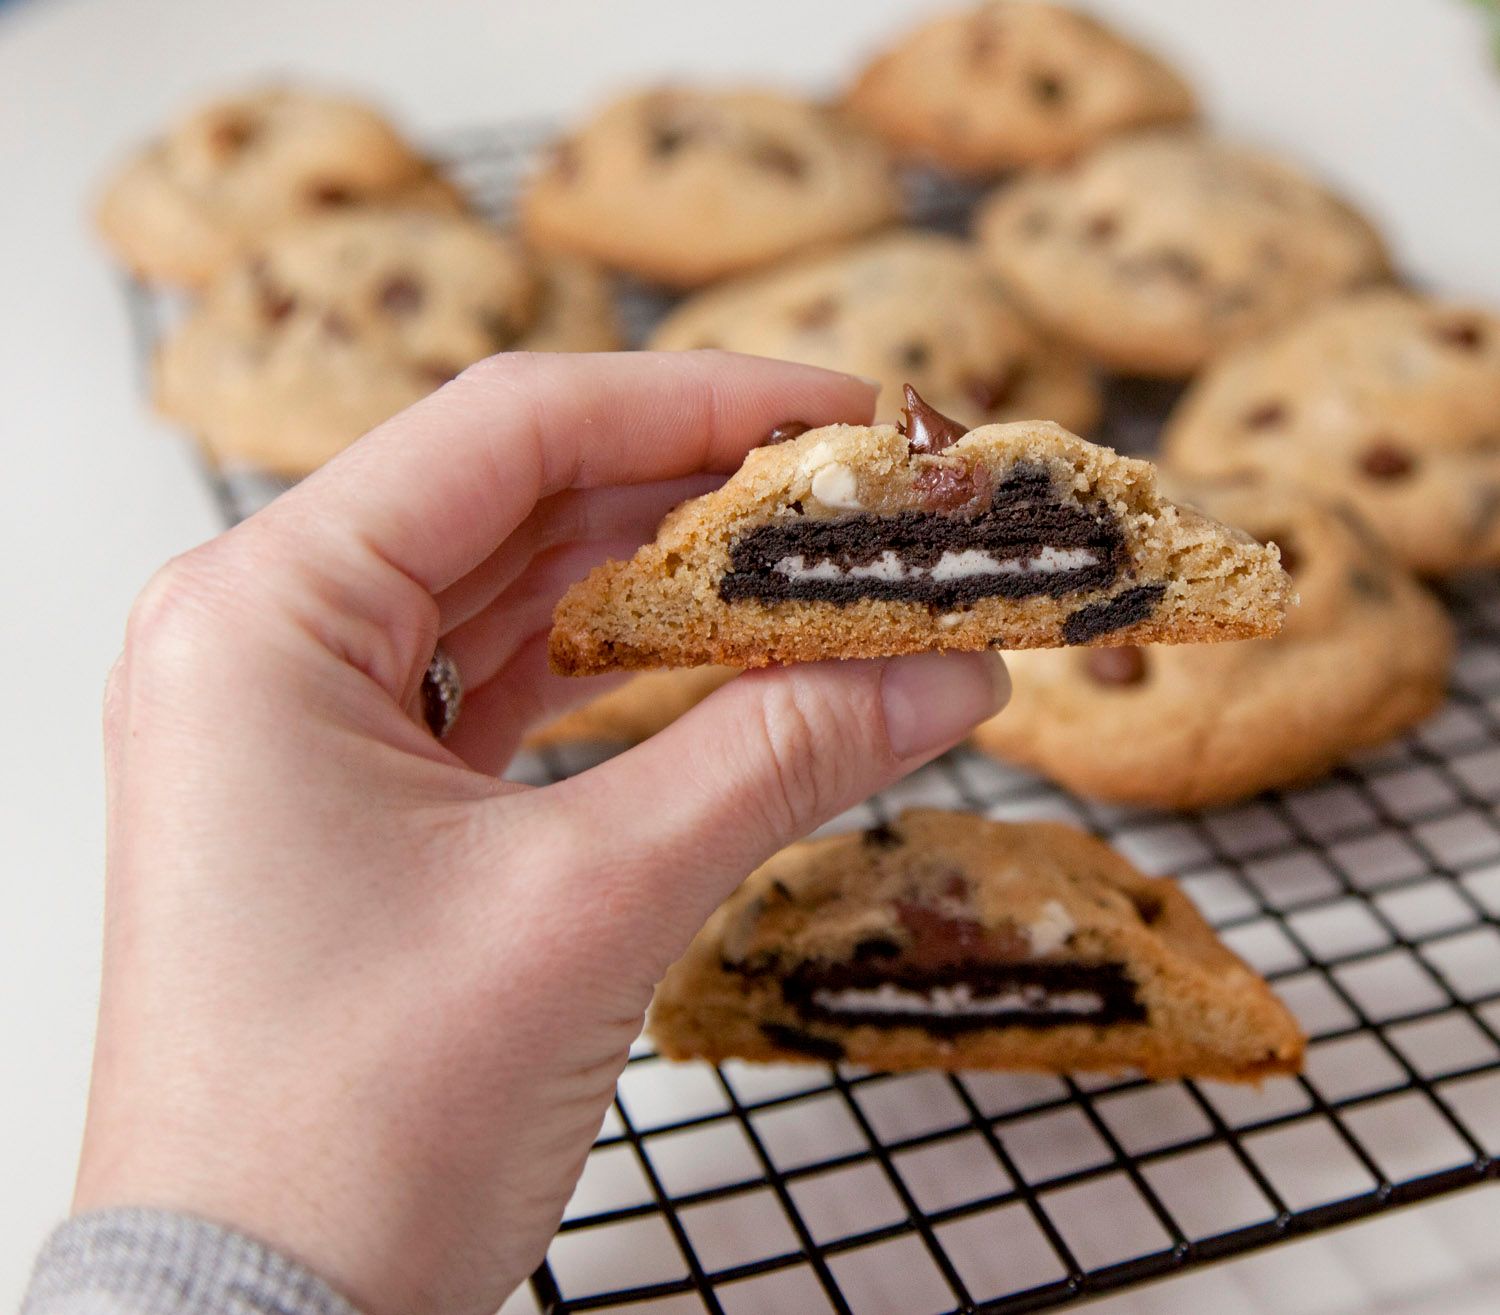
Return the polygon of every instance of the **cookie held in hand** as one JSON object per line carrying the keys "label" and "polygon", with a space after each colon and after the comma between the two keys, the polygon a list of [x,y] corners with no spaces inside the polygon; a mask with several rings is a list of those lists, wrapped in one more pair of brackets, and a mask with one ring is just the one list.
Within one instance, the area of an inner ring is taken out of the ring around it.
{"label": "cookie held in hand", "polygon": [[1146,877],[1102,842],[1060,823],[1001,824],[970,814],[923,809],[907,811],[892,826],[794,845],[763,866],[720,908],[658,988],[648,1027],[659,1052],[673,1059],[852,1062],[880,1069],[1024,1069],[1054,1072],[1139,1070],[1152,1078],[1201,1077],[1247,1082],[1300,1069],[1305,1042],[1295,1020],[1258,976],[1225,947],[1174,882]]}
{"label": "cookie held in hand", "polygon": [[1077,438],[1046,421],[990,425],[970,431],[930,408],[909,387],[904,425],[830,426],[755,450],[723,488],[675,508],[656,536],[628,562],[608,562],[568,590],[556,609],[548,653],[559,674],[716,663],[740,667],[917,652],[1236,639],[1274,633],[1281,625],[1291,590],[1275,549],[1157,495],[1154,467]]}

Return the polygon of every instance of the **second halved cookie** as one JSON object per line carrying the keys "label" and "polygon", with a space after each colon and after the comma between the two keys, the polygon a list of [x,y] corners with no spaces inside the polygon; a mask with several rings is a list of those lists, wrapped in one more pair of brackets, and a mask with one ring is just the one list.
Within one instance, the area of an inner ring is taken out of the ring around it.
{"label": "second halved cookie", "polygon": [[987,426],[969,432],[912,396],[906,426],[830,426],[755,452],[722,489],[676,508],[653,541],[627,562],[606,563],[568,591],[557,608],[549,649],[554,669],[565,674],[712,663],[744,666],[925,651],[1232,639],[1272,633],[1280,627],[1291,588],[1274,549],[1157,495],[1153,467],[1090,444],[1045,421]]}

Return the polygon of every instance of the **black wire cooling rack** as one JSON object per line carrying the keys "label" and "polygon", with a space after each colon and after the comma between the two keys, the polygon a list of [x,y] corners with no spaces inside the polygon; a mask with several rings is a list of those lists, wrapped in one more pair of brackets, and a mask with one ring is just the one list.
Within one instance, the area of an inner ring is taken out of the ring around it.
{"label": "black wire cooling rack", "polygon": [[[1414,734],[1345,764],[1319,784],[1222,809],[1174,814],[1093,805],[972,753],[954,753],[834,823],[830,829],[869,825],[912,803],[965,809],[997,818],[1061,818],[1100,834],[1147,871],[1174,874],[1231,946],[1269,978],[1311,1036],[1306,1074],[1248,1088],[1204,1082],[1157,1083],[998,1074],[879,1074],[841,1067],[669,1064],[638,1043],[546,1261],[503,1315],[616,1310],[924,1315],[951,1312],[1021,1313],[1051,1308],[1498,1178],[1500,1174],[1500,586],[1492,573],[1444,591],[1463,638],[1447,705]],[[508,215],[516,176],[548,129],[533,123],[454,137],[443,155],[496,217]],[[1107,437],[1132,450],[1147,446],[1165,400],[1157,389],[1113,389]],[[274,479],[205,462],[203,471],[228,523],[241,519],[281,489]],[[912,182],[912,210],[925,224],[958,229],[973,197],[930,177]],[[539,784],[588,768],[604,751],[571,746],[522,759],[514,774]],[[133,285],[127,299],[144,361],[173,307]],[[665,305],[646,289],[624,288],[621,309],[638,338]]]}

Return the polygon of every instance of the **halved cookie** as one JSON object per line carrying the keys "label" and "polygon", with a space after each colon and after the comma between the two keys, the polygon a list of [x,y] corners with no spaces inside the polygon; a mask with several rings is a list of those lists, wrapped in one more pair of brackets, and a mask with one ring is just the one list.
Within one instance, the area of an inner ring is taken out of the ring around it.
{"label": "halved cookie", "polygon": [[1104,843],[1061,823],[995,823],[977,815],[919,808],[886,827],[791,846],[763,866],[720,908],[657,989],[648,1028],[658,1050],[669,1058],[846,1061],[885,1070],[922,1068],[1140,1071],[1153,1078],[1194,1076],[1246,1082],[1300,1069],[1305,1042],[1296,1022],[1261,978],[1226,948],[1173,881],[1145,876]]}
{"label": "halved cookie", "polygon": [[550,643],[551,665],[561,674],[714,663],[741,666],[939,650],[1224,640],[1274,633],[1281,625],[1291,589],[1275,549],[1157,495],[1154,467],[1086,442],[1046,421],[965,428],[929,408],[909,389],[905,426],[830,426],[753,452],[722,489],[679,506],[631,561],[606,563],[570,589],[557,606]]}

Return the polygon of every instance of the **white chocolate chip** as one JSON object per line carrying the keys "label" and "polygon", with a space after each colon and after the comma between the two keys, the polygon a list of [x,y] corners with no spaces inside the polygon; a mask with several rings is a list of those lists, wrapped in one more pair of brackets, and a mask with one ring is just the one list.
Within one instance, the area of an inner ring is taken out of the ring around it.
{"label": "white chocolate chip", "polygon": [[862,505],[858,497],[858,487],[854,470],[837,462],[821,466],[812,476],[811,489],[813,497],[826,506],[837,508],[859,509]]}
{"label": "white chocolate chip", "polygon": [[1028,926],[1027,932],[1033,957],[1042,957],[1052,953],[1063,947],[1076,929],[1076,923],[1063,905],[1055,899],[1048,901],[1043,905],[1037,920]]}
{"label": "white chocolate chip", "polygon": [[803,473],[810,474],[833,459],[833,453],[831,445],[825,440],[817,443],[804,455],[800,464]]}
{"label": "white chocolate chip", "polygon": [[955,612],[950,612],[941,615],[938,619],[939,627],[946,629],[951,629],[961,624],[965,617],[965,613]]}

